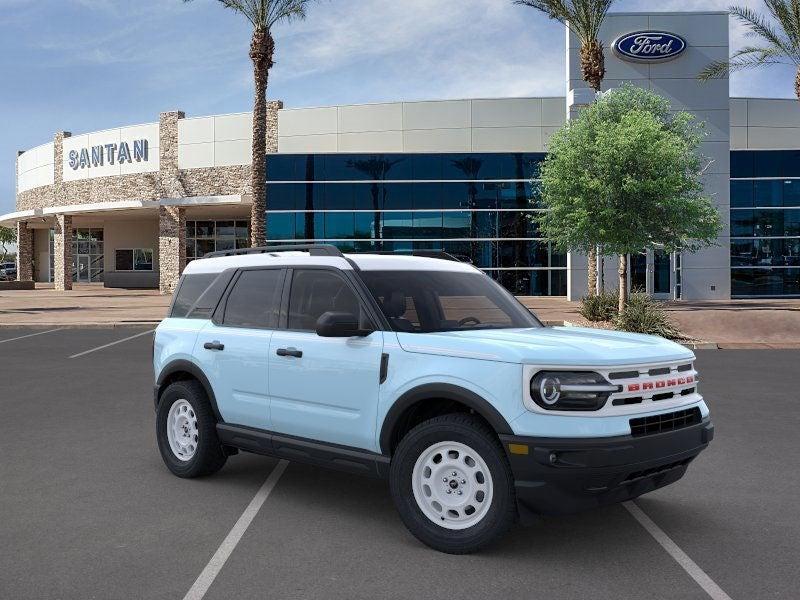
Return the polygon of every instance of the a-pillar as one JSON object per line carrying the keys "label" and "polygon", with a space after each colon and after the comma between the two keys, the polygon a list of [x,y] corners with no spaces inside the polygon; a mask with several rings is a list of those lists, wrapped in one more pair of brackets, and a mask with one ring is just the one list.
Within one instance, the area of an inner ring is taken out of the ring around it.
{"label": "a-pillar", "polygon": [[55,219],[54,236],[54,279],[55,289],[60,291],[71,290],[73,286],[72,274],[73,272],[73,258],[72,254],[73,246],[73,236],[72,217],[69,215],[57,215]]}
{"label": "a-pillar", "polygon": [[33,281],[33,259],[34,255],[33,242],[33,229],[29,228],[26,222],[17,222],[17,281]]}
{"label": "a-pillar", "polygon": [[163,206],[159,206],[159,287],[162,294],[170,294],[174,292],[186,262],[186,228],[185,209],[177,206]]}

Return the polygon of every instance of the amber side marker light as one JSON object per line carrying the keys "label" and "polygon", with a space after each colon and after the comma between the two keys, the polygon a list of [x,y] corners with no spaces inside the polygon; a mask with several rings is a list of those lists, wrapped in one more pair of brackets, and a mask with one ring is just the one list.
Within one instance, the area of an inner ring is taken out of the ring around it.
{"label": "amber side marker light", "polygon": [[524,455],[529,455],[529,449],[528,445],[522,444],[509,444],[508,446],[511,454]]}

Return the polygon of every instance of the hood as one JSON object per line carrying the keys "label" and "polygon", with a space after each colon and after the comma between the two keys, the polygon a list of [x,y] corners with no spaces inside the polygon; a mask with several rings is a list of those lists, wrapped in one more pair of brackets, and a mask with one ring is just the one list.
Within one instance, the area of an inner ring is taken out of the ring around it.
{"label": "hood", "polygon": [[633,333],[574,327],[544,327],[546,328],[479,330],[420,334],[412,333],[397,333],[398,340],[402,348],[409,352],[527,364],[562,366],[608,366],[640,363],[694,359],[694,354],[683,346],[660,337]]}

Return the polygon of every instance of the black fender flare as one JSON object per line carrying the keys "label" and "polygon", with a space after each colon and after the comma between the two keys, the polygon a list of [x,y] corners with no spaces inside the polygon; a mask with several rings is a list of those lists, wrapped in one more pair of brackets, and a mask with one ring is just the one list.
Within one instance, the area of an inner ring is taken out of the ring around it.
{"label": "black fender flare", "polygon": [[507,421],[493,405],[481,396],[470,390],[456,385],[443,383],[432,383],[418,386],[407,391],[396,400],[388,412],[382,424],[379,439],[381,451],[386,455],[391,454],[391,443],[392,435],[396,426],[407,409],[421,401],[429,399],[441,399],[454,401],[464,405],[473,410],[487,421],[498,434],[513,435],[513,431]]}
{"label": "black fender flare", "polygon": [[218,408],[216,397],[210,382],[202,370],[193,362],[183,359],[178,359],[170,362],[161,370],[156,381],[154,398],[155,408],[157,409],[163,384],[171,375],[182,372],[187,373],[200,382],[206,393],[212,408],[214,415],[219,423],[224,423]]}

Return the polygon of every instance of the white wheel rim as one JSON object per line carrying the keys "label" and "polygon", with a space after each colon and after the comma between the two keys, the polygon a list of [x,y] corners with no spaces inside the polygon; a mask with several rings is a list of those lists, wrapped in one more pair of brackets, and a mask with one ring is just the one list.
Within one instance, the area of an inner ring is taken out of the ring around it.
{"label": "white wheel rim", "polygon": [[190,403],[184,399],[179,399],[172,404],[167,416],[167,435],[170,448],[175,456],[180,460],[185,462],[191,460],[197,449],[199,438],[196,413]]}
{"label": "white wheel rim", "polygon": [[491,474],[485,462],[477,452],[468,446],[458,442],[446,441],[434,444],[421,453],[415,464],[412,474],[412,489],[417,504],[424,515],[434,523],[446,529],[455,530],[466,529],[480,522],[487,514],[491,506],[493,495],[493,484]]}

